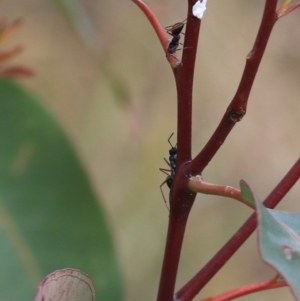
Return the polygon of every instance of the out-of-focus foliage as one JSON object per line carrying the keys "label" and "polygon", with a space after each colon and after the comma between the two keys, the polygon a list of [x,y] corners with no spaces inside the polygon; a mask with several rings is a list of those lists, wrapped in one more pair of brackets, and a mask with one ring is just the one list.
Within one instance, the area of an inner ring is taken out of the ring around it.
{"label": "out-of-focus foliage", "polygon": [[0,235],[1,244],[0,253],[1,264],[0,275],[0,300],[32,300],[38,283],[48,274],[55,270],[68,267],[80,269],[90,275],[96,286],[98,298],[113,301],[121,299],[120,271],[105,216],[95,195],[89,179],[72,145],[48,110],[34,97],[12,82],[1,80],[0,85],[0,139],[1,143],[0,154]]}
{"label": "out-of-focus foliage", "polygon": [[90,47],[96,47],[95,42],[97,34],[94,25],[85,8],[79,0],[52,0],[53,3],[57,5],[57,6],[65,15],[71,24],[73,24],[78,33],[83,39]]}
{"label": "out-of-focus foliage", "polygon": [[[6,78],[29,77],[33,75],[33,70],[27,67],[15,65],[8,65],[7,67],[7,62],[13,58],[21,53],[24,48],[19,45],[14,47],[7,50],[0,50],[0,78]],[[22,25],[22,20],[18,19],[10,24],[4,19],[0,19],[0,45],[7,41]]]}

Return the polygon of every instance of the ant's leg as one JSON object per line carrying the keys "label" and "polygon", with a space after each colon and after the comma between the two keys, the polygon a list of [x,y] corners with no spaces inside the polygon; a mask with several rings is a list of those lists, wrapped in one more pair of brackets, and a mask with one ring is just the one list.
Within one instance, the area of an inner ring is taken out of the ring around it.
{"label": "ant's leg", "polygon": [[165,161],[170,168],[171,168],[170,163],[164,158]]}
{"label": "ant's leg", "polygon": [[180,59],[179,58],[175,56],[171,53],[166,52],[166,57],[168,57],[168,55],[172,56],[175,60],[179,62],[179,64],[182,64]]}
{"label": "ant's leg", "polygon": [[168,176],[170,175],[171,171],[171,170],[160,168],[159,169],[159,170]]}
{"label": "ant's leg", "polygon": [[165,183],[166,185],[167,180],[167,178],[160,186],[160,190],[164,200],[164,202],[168,210],[169,212],[170,210],[168,206],[163,192],[162,187]]}

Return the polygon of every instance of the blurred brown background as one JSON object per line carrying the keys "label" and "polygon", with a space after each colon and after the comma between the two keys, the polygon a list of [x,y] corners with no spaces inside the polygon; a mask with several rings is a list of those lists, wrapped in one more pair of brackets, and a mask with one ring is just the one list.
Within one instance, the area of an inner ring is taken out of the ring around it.
{"label": "blurred brown background", "polygon": [[[165,241],[168,213],[158,187],[166,177],[157,168],[166,166],[163,158],[168,156],[169,147],[167,140],[171,133],[176,131],[176,99],[173,76],[164,54],[152,28],[140,10],[130,0],[91,0],[68,2],[77,10],[67,17],[56,1],[24,0],[1,1],[1,16],[6,16],[10,20],[21,17],[26,21],[21,31],[11,40],[7,46],[19,43],[26,47],[25,52],[14,61],[31,67],[36,71],[37,77],[20,82],[43,98],[44,102],[54,113],[76,147],[83,163],[87,168],[96,191],[103,202],[113,232],[125,281],[126,293],[124,300],[137,301],[153,301],[156,295]],[[247,114],[241,123],[237,125],[203,175],[205,180],[216,183],[237,186],[241,178],[247,180],[259,198],[264,199],[299,157],[300,107],[300,9],[280,20],[275,27],[252,91]],[[202,148],[218,124],[239,83],[246,57],[252,46],[260,21],[264,1],[231,0],[227,1],[208,1],[207,10],[202,23],[194,92],[193,137],[193,156]],[[231,200],[201,194],[196,201],[188,224],[178,278],[178,288],[197,272],[228,239],[251,213],[249,209]],[[202,292],[198,299],[253,282],[269,278],[275,273],[259,259],[254,234],[235,256]],[[153,9],[164,27],[186,19],[186,1],[158,1],[150,0],[146,3]],[[246,297],[242,300],[294,300],[286,288]],[[299,196],[300,188],[299,182],[278,209],[300,212]],[[166,196],[169,190],[164,186]]]}

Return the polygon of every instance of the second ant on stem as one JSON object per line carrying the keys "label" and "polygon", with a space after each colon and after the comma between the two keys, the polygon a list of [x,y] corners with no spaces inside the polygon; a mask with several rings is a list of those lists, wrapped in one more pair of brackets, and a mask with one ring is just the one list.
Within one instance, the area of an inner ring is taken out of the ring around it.
{"label": "second ant on stem", "polygon": [[170,141],[170,140],[174,133],[172,133],[168,139],[168,143],[170,144],[171,148],[169,151],[169,161],[167,161],[164,157],[165,162],[167,163],[170,168],[170,170],[162,168],[160,168],[160,172],[161,171],[167,175],[167,177],[165,181],[160,185],[160,189],[166,205],[169,210],[169,208],[162,190],[162,186],[166,183],[168,187],[171,188],[175,174],[176,165],[177,157],[177,146],[173,146]]}

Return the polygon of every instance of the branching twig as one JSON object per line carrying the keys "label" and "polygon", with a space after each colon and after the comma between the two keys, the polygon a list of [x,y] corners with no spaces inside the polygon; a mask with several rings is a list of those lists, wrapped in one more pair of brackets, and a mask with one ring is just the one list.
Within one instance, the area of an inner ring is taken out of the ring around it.
{"label": "branching twig", "polygon": [[277,19],[276,12],[277,0],[266,0],[262,19],[255,43],[250,53],[248,54],[246,63],[242,77],[239,86],[235,95],[227,109],[219,125],[206,145],[190,164],[187,171],[189,175],[194,175],[201,174],[204,169],[217,152],[236,123],[242,119],[246,112],[248,100],[257,71],[264,53],[273,27]]}
{"label": "branching twig", "polygon": [[[210,261],[176,294],[176,300],[185,301],[191,301],[199,292],[210,280],[225,264],[254,231],[257,225],[255,214],[253,214],[244,224]],[[265,200],[264,205],[268,208],[274,208],[294,185],[299,180],[300,174],[300,159],[298,159],[294,166],[289,171],[286,175]]]}
{"label": "branching twig", "polygon": [[[131,0],[140,7],[154,28],[170,63],[175,77],[178,101],[177,149],[176,168],[172,174],[170,196],[170,213],[167,239],[157,301],[172,301],[173,297],[181,249],[187,220],[196,195],[195,191],[200,191],[204,193],[213,193],[234,198],[244,203],[240,195],[240,192],[232,187],[220,186],[202,182],[197,184],[187,179],[193,175],[200,175],[204,169],[217,152],[236,123],[242,119],[246,112],[249,97],[257,71],[264,53],[273,27],[277,19],[300,5],[298,4],[281,11],[276,12],[277,0],[266,0],[261,24],[253,47],[247,58],[246,65],[238,88],[219,125],[208,142],[199,154],[191,161],[192,102],[193,80],[199,33],[201,21],[192,15],[192,8],[197,0],[188,0],[188,12],[184,46],[181,63],[174,53],[168,54],[169,40],[163,28],[149,8],[140,0]],[[184,301],[190,301],[227,261],[251,234],[256,226],[256,220],[254,214],[233,237],[199,273],[176,294],[176,299]],[[300,159],[265,201],[267,207],[272,208],[277,204],[298,179],[300,174]]]}

